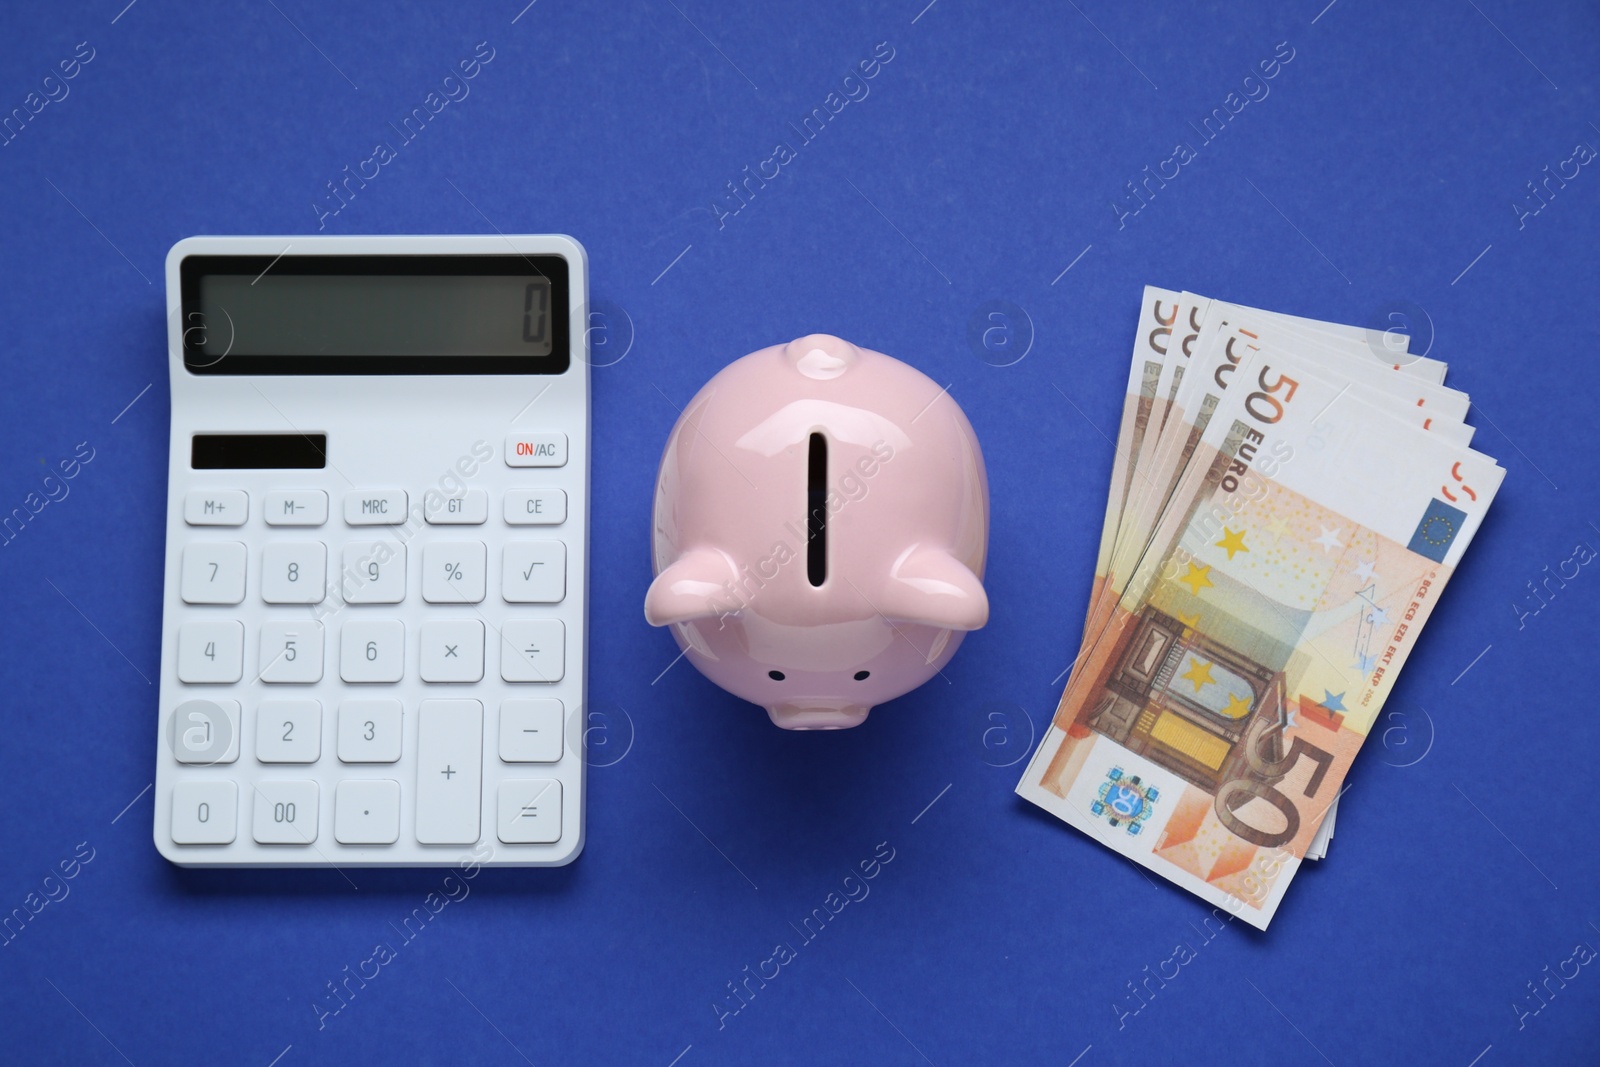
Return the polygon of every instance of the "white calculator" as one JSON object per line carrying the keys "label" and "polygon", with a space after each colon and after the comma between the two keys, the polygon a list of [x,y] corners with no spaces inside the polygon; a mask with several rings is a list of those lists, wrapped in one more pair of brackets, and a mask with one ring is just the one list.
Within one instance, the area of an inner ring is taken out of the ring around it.
{"label": "white calculator", "polygon": [[171,248],[166,263],[172,425],[153,837],[162,856],[184,866],[351,866],[558,865],[572,861],[583,847],[589,446],[586,253],[565,236],[190,237]]}

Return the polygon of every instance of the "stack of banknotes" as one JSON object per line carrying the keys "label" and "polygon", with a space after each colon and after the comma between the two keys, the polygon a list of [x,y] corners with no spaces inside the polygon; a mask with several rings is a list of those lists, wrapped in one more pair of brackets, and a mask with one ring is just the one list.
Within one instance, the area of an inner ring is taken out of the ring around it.
{"label": "stack of banknotes", "polygon": [[1016,792],[1151,871],[1264,930],[1302,862],[1325,855],[1343,782],[1436,603],[1495,495],[1505,472],[1471,447],[1467,394],[1444,386],[1445,363],[1407,352],[1405,335],[1293,317],[1148,286],[1143,296],[1083,639],[1051,725]]}

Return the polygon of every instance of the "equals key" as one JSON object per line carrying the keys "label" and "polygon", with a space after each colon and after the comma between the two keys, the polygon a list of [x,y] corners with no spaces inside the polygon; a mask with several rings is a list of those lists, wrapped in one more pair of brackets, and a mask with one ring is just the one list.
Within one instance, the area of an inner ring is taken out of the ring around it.
{"label": "equals key", "polygon": [[506,780],[499,786],[497,835],[504,844],[556,843],[561,837],[562,791],[560,782],[553,780]]}

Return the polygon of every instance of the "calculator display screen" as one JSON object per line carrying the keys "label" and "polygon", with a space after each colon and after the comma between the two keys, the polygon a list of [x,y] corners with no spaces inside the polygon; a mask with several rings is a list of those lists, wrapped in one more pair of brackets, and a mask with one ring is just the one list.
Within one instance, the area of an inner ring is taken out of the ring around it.
{"label": "calculator display screen", "polygon": [[191,441],[191,467],[196,470],[207,469],[325,469],[327,438],[325,434],[309,433],[249,434],[218,434],[193,434]]}
{"label": "calculator display screen", "polygon": [[182,264],[184,358],[191,372],[221,374],[561,373],[567,368],[568,294],[566,261],[557,256],[485,255],[445,256],[190,256]]}

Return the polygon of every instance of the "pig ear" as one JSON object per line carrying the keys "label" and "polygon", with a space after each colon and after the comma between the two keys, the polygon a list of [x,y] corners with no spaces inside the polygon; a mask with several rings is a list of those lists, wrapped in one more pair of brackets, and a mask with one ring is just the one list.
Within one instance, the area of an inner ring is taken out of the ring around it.
{"label": "pig ear", "polygon": [[876,606],[887,618],[960,631],[974,630],[986,625],[988,614],[988,601],[980,580],[968,567],[945,550],[924,546],[911,549],[896,561]]}
{"label": "pig ear", "polygon": [[646,619],[652,626],[661,626],[716,615],[727,598],[725,583],[738,580],[737,571],[723,553],[710,549],[696,549],[687,553],[660,573],[652,583],[647,593],[644,609]]}

